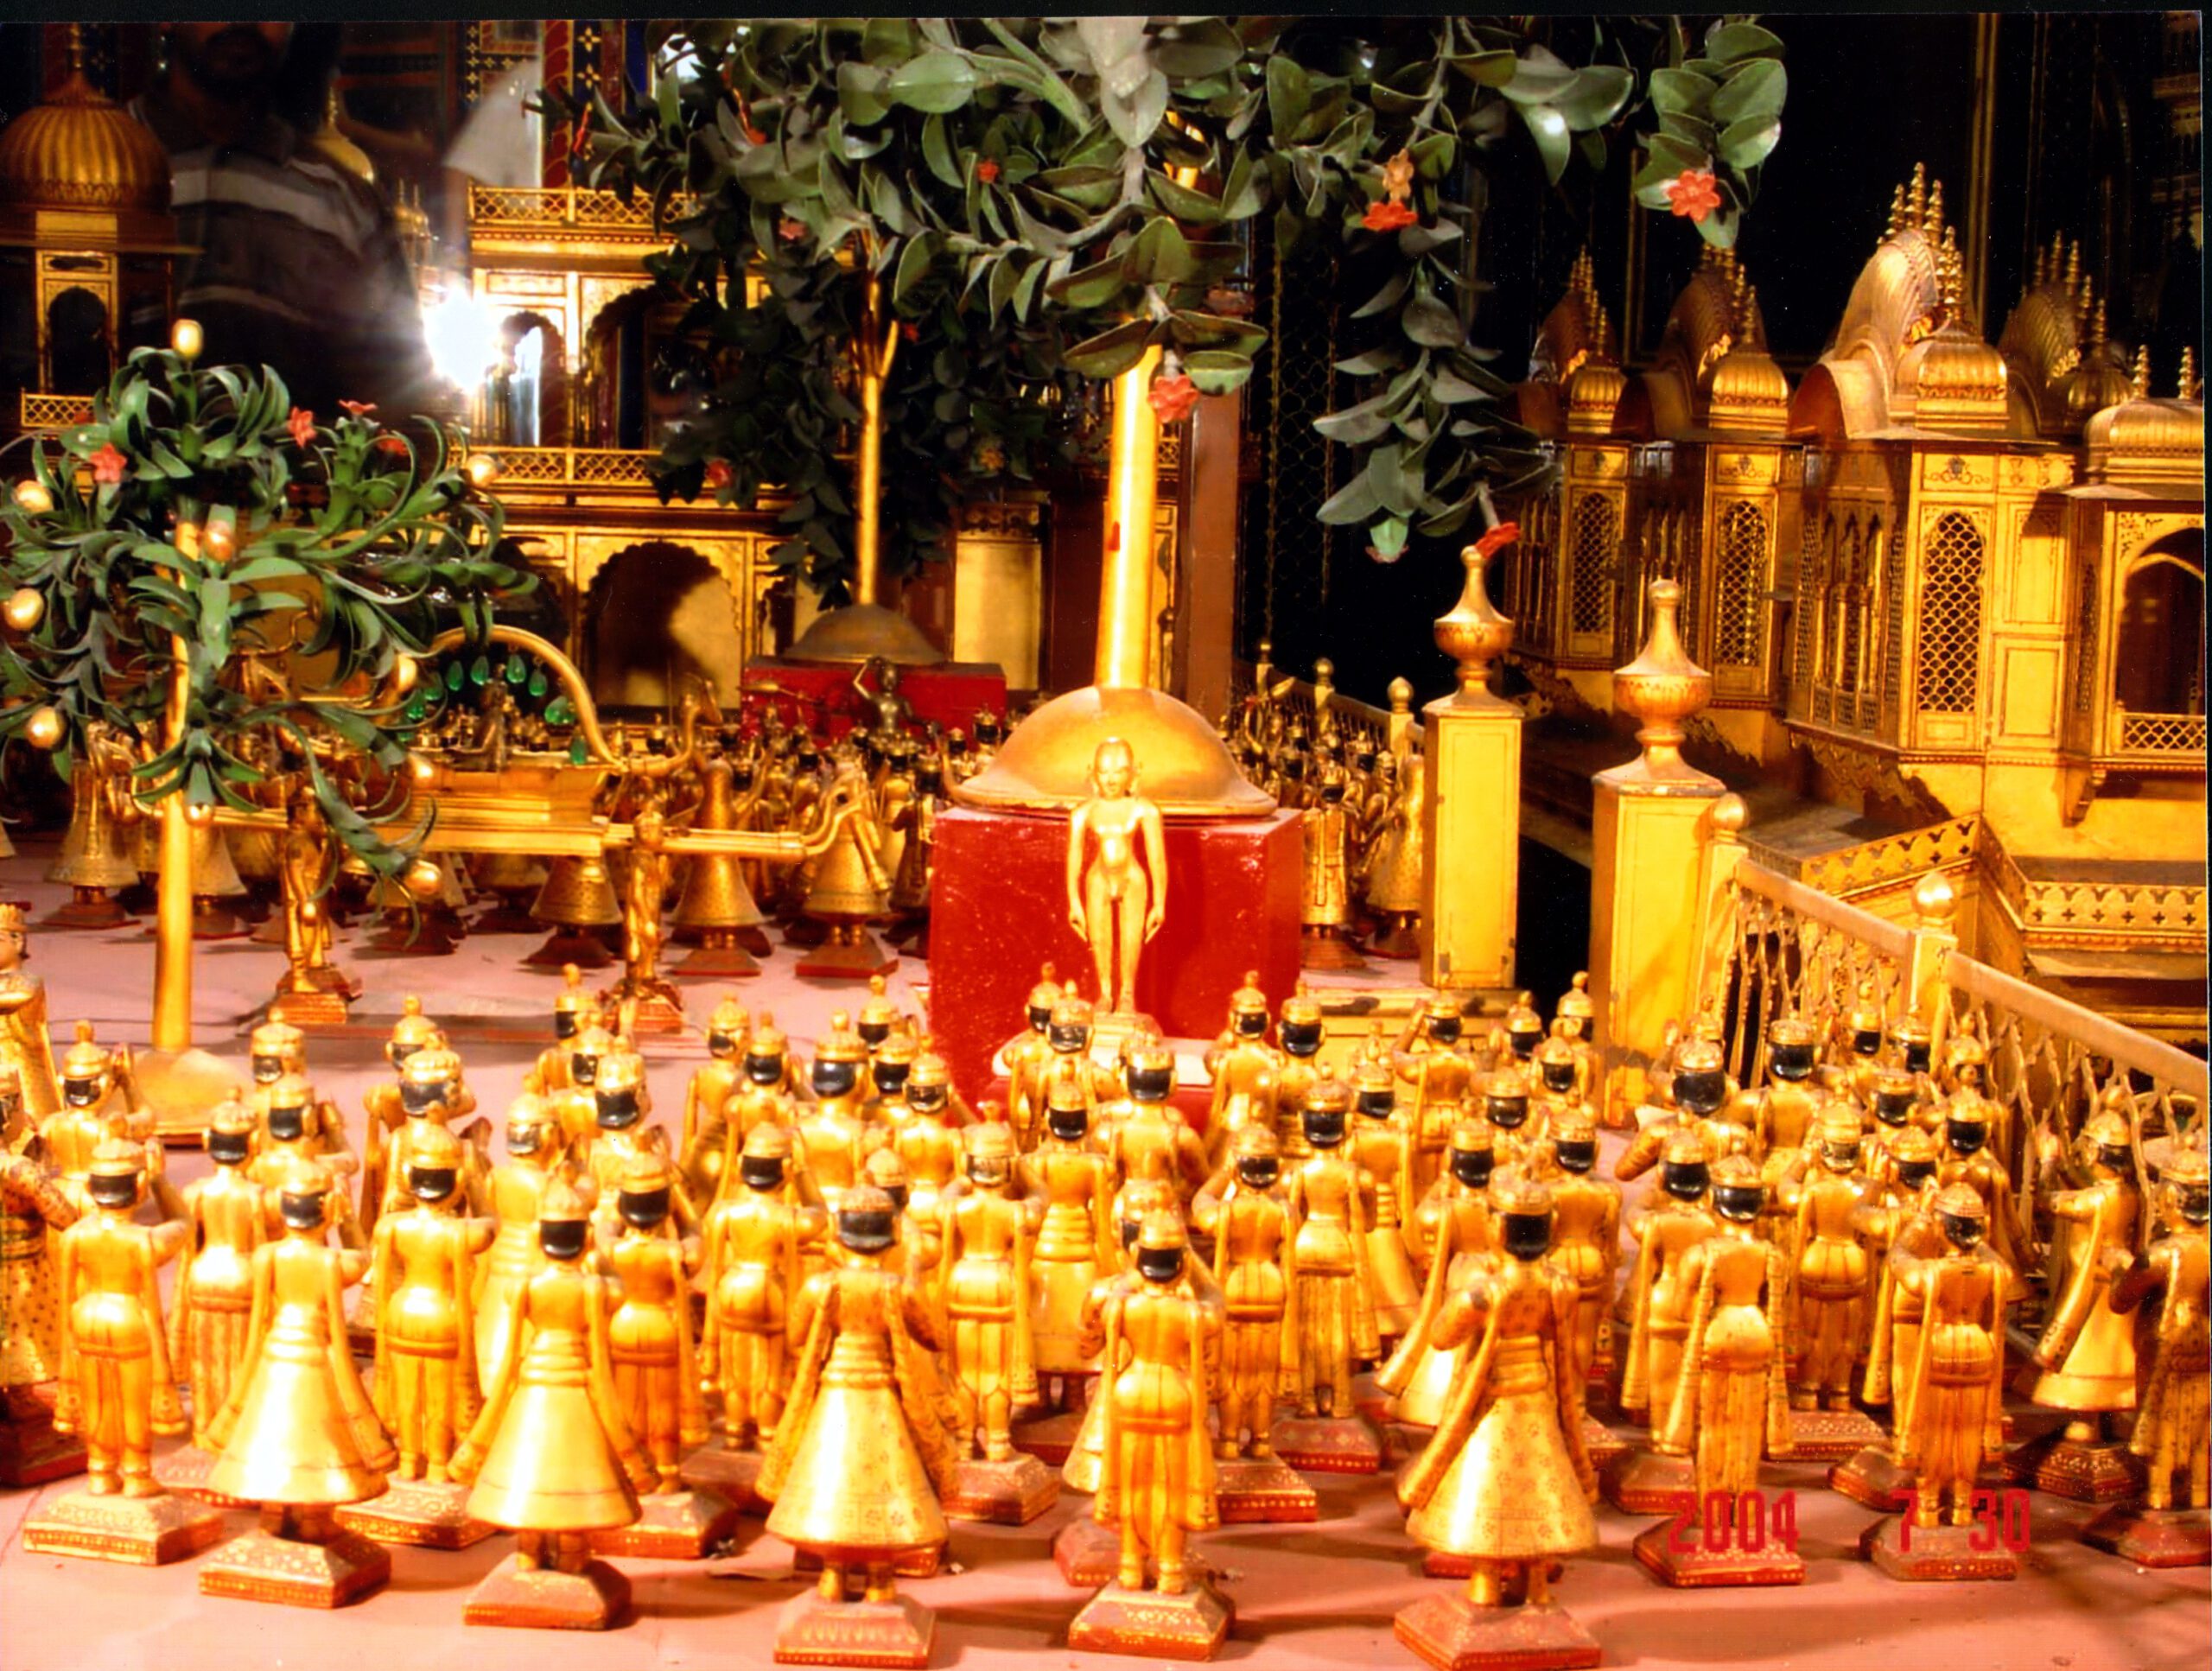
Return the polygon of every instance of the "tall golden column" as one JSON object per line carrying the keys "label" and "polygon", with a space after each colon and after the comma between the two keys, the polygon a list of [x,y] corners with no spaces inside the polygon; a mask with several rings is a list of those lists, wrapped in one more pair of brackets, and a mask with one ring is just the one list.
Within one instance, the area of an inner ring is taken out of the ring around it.
{"label": "tall golden column", "polygon": [[1492,555],[1512,537],[1506,524],[1462,550],[1465,580],[1458,605],[1435,622],[1435,642],[1459,662],[1457,690],[1423,708],[1429,789],[1423,805],[1422,906],[1417,937],[1422,980],[1431,987],[1454,990],[1510,987],[1514,980],[1520,778],[1523,710],[1489,689],[1490,672],[1514,640],[1514,623],[1497,610],[1487,595],[1484,574]]}
{"label": "tall golden column", "polygon": [[1702,899],[1693,881],[1704,871],[1709,814],[1726,785],[1682,760],[1683,722],[1700,710],[1711,697],[1712,676],[1690,660],[1677,632],[1680,585],[1662,578],[1649,586],[1650,630],[1641,655],[1614,674],[1614,706],[1641,721],[1639,758],[1596,775],[1590,969],[1596,1007],[1595,1027],[1607,1064],[1606,1108],[1614,1110],[1641,1097],[1643,1071],[1661,1047],[1667,1022],[1688,1015],[1695,1001]]}

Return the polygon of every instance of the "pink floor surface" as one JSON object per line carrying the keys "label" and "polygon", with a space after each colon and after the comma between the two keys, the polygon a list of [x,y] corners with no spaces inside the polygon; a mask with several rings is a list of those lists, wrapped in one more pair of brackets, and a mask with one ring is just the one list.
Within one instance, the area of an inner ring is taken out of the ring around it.
{"label": "pink floor surface", "polygon": [[[1717,1664],[1821,1671],[1901,1671],[1923,1666],[2015,1671],[2177,1671],[2206,1664],[2212,1638],[2207,1569],[2144,1572],[2075,1541],[2092,1510],[2037,1493],[2018,1580],[1998,1585],[1906,1585],[1886,1579],[1852,1552],[1871,1512],[1824,1488],[1822,1467],[1770,1467],[1767,1491],[1796,1490],[1807,1581],[1801,1588],[1703,1593],[1661,1589],[1636,1566],[1629,1544],[1651,1522],[1599,1508],[1600,1549],[1568,1567],[1557,1597],[1604,1646],[1606,1664],[1656,1671]],[[150,1570],[26,1553],[19,1529],[41,1500],[79,1486],[70,1482],[0,1494],[0,1671],[228,1671],[265,1666],[320,1671],[479,1671],[486,1665],[605,1668],[769,1666],[777,1609],[800,1589],[787,1547],[747,1521],[733,1556],[699,1564],[624,1560],[636,1594],[631,1622],[607,1636],[467,1629],[460,1621],[468,1591],[512,1546],[502,1536],[458,1553],[396,1549],[390,1585],[339,1614],[201,1598],[194,1560]],[[1318,1477],[1323,1518],[1310,1526],[1229,1528],[1202,1541],[1237,1612],[1222,1661],[1316,1670],[1418,1663],[1391,1636],[1392,1615],[1429,1588],[1384,1478]],[[1050,1538],[1090,1502],[1071,1495],[1029,1528],[957,1527],[950,1548],[957,1570],[907,1588],[938,1615],[933,1666],[1083,1671],[1132,1661],[1067,1649],[1065,1629],[1086,1596],[1063,1585],[1049,1559]],[[558,978],[518,967],[529,939],[472,937],[451,957],[369,958],[346,945],[340,956],[369,986],[361,1019],[390,1018],[407,991],[453,1027],[484,1111],[498,1118],[537,1050]],[[34,933],[32,969],[45,979],[57,1036],[80,1016],[98,1022],[101,1039],[144,1043],[152,972],[150,938],[137,925],[102,934]],[[235,940],[204,945],[196,966],[199,1043],[244,1065],[244,1030],[282,967],[276,950]],[[696,1018],[728,988],[752,1007],[767,1006],[804,1051],[837,1008],[857,1007],[855,988],[798,980],[793,953],[779,949],[757,980],[683,983]],[[378,1038],[365,1033],[314,1041],[313,1075],[359,1130],[360,1091],[381,1070]],[[679,1118],[685,1078],[703,1052],[696,1039],[647,1042],[658,1117]],[[66,892],[41,881],[51,848],[29,846],[0,865],[0,899],[27,899],[43,915]],[[208,1166],[196,1151],[172,1151],[172,1175],[188,1182]],[[926,966],[908,958],[890,984],[906,1003]]]}

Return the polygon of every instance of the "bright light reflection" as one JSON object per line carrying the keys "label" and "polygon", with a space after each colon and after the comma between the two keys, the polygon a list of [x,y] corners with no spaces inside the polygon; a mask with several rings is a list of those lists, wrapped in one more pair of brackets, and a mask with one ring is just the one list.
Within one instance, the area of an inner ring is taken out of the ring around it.
{"label": "bright light reflection", "polygon": [[466,391],[474,391],[499,357],[499,333],[493,310],[472,291],[466,279],[447,281],[437,300],[423,308],[425,339],[434,368],[439,378]]}

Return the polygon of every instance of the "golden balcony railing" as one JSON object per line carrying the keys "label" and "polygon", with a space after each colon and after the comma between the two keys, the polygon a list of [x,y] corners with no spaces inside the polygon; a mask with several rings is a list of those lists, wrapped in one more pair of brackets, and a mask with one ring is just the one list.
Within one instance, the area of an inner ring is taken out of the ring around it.
{"label": "golden balcony railing", "polygon": [[2116,755],[2174,757],[2196,756],[2201,768],[2207,747],[2206,719],[2203,715],[2150,713],[2116,708],[2111,719],[2111,752]]}
{"label": "golden balcony railing", "polygon": [[[613,191],[581,187],[537,188],[474,186],[470,188],[469,213],[472,232],[477,236],[570,236],[577,234],[627,238],[651,245],[666,242],[665,234],[654,230],[652,199],[645,194],[634,194],[626,203]],[[668,206],[671,219],[682,213],[689,200],[675,200]]]}
{"label": "golden balcony railing", "polygon": [[25,433],[49,433],[91,421],[93,404],[89,396],[38,392],[25,390],[20,392],[19,428]]}
{"label": "golden balcony railing", "polygon": [[1763,844],[1754,836],[1745,838],[1748,855],[1753,861],[1827,894],[1846,898],[1889,887],[1935,869],[1958,870],[1972,865],[1985,845],[1980,817],[1970,816],[1862,842],[1828,853],[1798,859]]}

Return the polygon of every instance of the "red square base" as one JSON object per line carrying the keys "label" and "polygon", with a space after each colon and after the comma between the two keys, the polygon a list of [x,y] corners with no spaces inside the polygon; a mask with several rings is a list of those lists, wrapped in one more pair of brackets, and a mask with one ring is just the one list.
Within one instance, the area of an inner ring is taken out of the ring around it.
{"label": "red square base", "polygon": [[[992,1055],[1022,1024],[1027,995],[1046,960],[1096,1000],[1090,950],[1068,924],[1065,877],[1067,819],[1051,816],[954,807],[937,817],[933,879],[930,1006],[933,1032],[963,1095],[973,1100],[987,1094]],[[1279,812],[1255,818],[1166,823],[1168,891],[1165,924],[1140,961],[1136,1004],[1170,1038],[1211,1039],[1223,1025],[1230,995],[1253,969],[1273,1005],[1291,994],[1299,977],[1302,835],[1296,813]]]}
{"label": "red square base", "polygon": [[[869,717],[852,684],[857,664],[763,656],[747,662],[744,676],[745,703],[749,712],[772,704],[780,709],[785,720],[825,729],[835,738]],[[997,664],[945,663],[931,666],[901,666],[899,694],[909,702],[917,730],[931,722],[973,735],[975,714],[981,708],[1003,718],[1006,708],[1006,680]]]}

